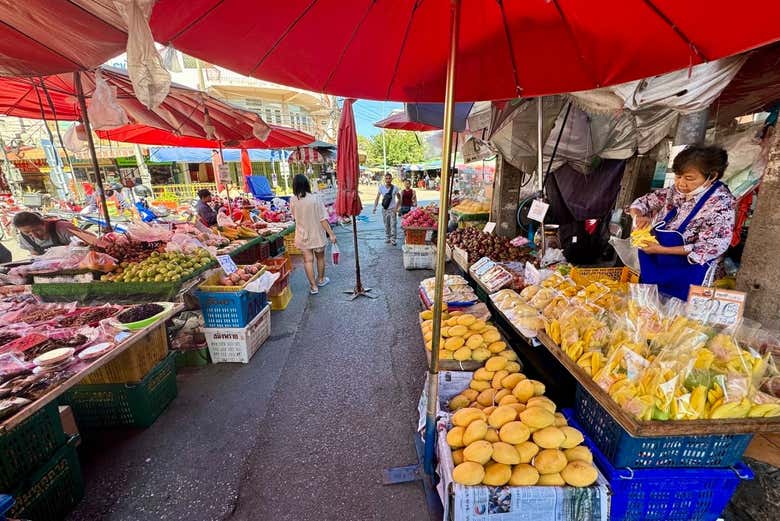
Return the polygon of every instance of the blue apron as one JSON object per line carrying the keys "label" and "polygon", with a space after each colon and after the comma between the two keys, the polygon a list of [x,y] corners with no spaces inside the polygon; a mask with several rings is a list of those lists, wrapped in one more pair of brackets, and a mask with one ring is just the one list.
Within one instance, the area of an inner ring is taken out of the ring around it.
{"label": "blue apron", "polygon": [[[687,300],[690,285],[702,285],[710,266],[711,262],[703,264],[691,264],[686,255],[652,254],[646,254],[641,249],[638,253],[641,271],[641,283],[656,284],[660,292],[666,295],[676,297],[682,300]],[[660,223],[653,227],[652,232],[661,246],[670,247],[685,246],[683,235],[689,224],[710,197],[722,183],[718,180],[702,196],[689,214],[676,230],[670,230],[663,228],[676,217],[677,208],[672,208]]]}

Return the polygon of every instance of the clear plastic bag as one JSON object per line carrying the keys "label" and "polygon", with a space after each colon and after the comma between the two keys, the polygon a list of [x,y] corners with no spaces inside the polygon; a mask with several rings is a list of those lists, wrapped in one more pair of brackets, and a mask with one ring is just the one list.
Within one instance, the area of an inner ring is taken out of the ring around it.
{"label": "clear plastic bag", "polygon": [[79,129],[81,125],[77,123],[68,128],[63,135],[63,144],[66,150],[73,153],[78,153],[84,150],[87,146],[87,142],[81,139]]}
{"label": "clear plastic bag", "polygon": [[122,106],[117,102],[116,95],[116,88],[109,85],[98,70],[95,74],[95,88],[87,111],[91,127],[96,130],[103,129],[113,129],[128,124],[129,120]]}

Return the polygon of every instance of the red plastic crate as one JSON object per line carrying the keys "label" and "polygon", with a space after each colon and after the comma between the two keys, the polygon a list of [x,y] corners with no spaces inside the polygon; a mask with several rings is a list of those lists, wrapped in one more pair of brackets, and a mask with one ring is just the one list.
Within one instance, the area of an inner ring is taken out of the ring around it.
{"label": "red plastic crate", "polygon": [[272,297],[278,296],[282,294],[284,290],[288,287],[289,283],[289,273],[284,276],[279,278],[271,287],[268,292],[268,295]]}
{"label": "red plastic crate", "polygon": [[276,257],[267,259],[262,262],[267,268],[268,271],[273,272],[280,272],[280,278],[284,278],[291,273],[292,269],[292,263],[289,257],[281,256],[283,257]]}

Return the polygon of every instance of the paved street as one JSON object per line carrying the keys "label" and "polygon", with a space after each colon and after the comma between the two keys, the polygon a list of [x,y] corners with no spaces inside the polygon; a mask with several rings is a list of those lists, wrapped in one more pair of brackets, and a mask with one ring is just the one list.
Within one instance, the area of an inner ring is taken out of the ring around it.
{"label": "paved street", "polygon": [[400,248],[387,246],[375,216],[369,224],[359,223],[361,265],[364,284],[377,289],[379,299],[345,302],[341,290],[353,287],[354,263],[351,229],[337,229],[343,264],[327,272],[333,282],[316,296],[309,296],[300,264],[292,276],[293,300],[286,311],[272,313],[272,336],[248,364],[221,364],[181,370],[178,377],[179,396],[150,429],[112,434],[82,445],[82,460],[86,482],[86,496],[69,520],[252,520],[275,521],[338,520],[342,521],[393,520],[414,521],[428,519],[423,490],[419,483],[388,487],[381,484],[383,468],[411,463],[416,460],[413,438],[417,417],[416,406],[424,376],[425,360],[416,323],[417,303],[414,295],[418,281],[433,272],[403,270]]}

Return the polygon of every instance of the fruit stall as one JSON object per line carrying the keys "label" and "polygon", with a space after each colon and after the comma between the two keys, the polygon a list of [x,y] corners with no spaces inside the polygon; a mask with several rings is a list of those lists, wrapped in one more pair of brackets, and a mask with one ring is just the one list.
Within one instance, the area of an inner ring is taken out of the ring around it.
{"label": "fruit stall", "polygon": [[[716,520],[741,482],[754,477],[741,458],[755,433],[780,432],[780,408],[773,355],[780,349],[755,323],[750,329],[724,325],[684,302],[661,299],[655,286],[638,284],[637,276],[626,268],[580,268],[563,265],[540,269],[531,252],[473,228],[461,228],[448,237],[460,275],[445,275],[445,312],[442,325],[438,455],[445,519],[488,519],[489,513],[506,513],[506,519],[526,519],[529,507],[539,519],[633,519]],[[460,365],[449,363],[476,333],[460,331],[458,318],[469,314],[452,298],[467,299],[461,306],[487,306],[489,326],[518,358],[512,360],[492,350],[476,369],[473,354],[482,359],[480,348],[459,352]],[[428,350],[432,333],[428,317],[432,282],[420,287],[422,337]],[[554,496],[585,509],[576,514],[559,512]]]}
{"label": "fruit stall", "polygon": [[404,241],[402,249],[404,268],[409,270],[416,269],[434,269],[436,256],[435,235],[439,208],[433,205],[414,208],[401,219],[401,225],[404,231]]}

